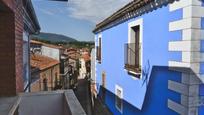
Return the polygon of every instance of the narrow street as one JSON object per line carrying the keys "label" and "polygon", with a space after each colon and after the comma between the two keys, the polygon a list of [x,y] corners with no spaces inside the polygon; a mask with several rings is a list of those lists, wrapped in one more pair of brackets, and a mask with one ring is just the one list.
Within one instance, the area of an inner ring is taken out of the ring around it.
{"label": "narrow street", "polygon": [[76,96],[78,99],[83,108],[87,114],[88,115],[92,115],[91,100],[91,96],[89,92],[89,86],[88,86],[89,84],[87,80],[85,79],[79,79],[78,82],[78,88],[74,91]]}
{"label": "narrow street", "polygon": [[89,84],[88,80],[84,79],[79,79],[78,82],[78,86],[76,90],[74,90],[75,94],[83,108],[87,114],[88,115],[112,115],[110,111],[109,111],[105,105],[103,105],[101,101],[99,100],[101,99],[95,99],[95,105],[92,109],[91,102],[91,96],[89,90],[90,92],[89,88]]}
{"label": "narrow street", "polygon": [[98,99],[95,100],[95,105],[93,109],[93,114],[96,115],[112,115],[112,113],[108,110],[107,106],[103,105],[102,102]]}

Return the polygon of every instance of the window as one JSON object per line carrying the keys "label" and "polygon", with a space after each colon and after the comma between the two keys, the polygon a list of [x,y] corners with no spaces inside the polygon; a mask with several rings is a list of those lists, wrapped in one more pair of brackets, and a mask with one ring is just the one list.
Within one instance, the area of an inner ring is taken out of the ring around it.
{"label": "window", "polygon": [[106,73],[104,72],[102,72],[102,85],[105,89],[106,85]]}
{"label": "window", "polygon": [[47,82],[48,81],[47,78],[44,78],[43,81],[43,91],[48,91],[48,87]]}
{"label": "window", "polygon": [[116,94],[115,101],[115,105],[118,110],[122,113],[123,106],[123,102],[122,98],[123,94],[122,88],[117,85],[116,86],[115,92]]}
{"label": "window", "polygon": [[137,77],[140,77],[142,64],[142,53],[141,49],[142,45],[141,46],[142,38],[142,20],[139,20],[129,23],[129,36],[128,43],[125,44],[125,68],[128,72]]}
{"label": "window", "polygon": [[55,87],[57,87],[59,85],[58,74],[56,71],[55,76]]}
{"label": "window", "polygon": [[97,57],[98,63],[101,63],[101,37],[99,37],[98,42],[98,46],[96,47],[97,53]]}

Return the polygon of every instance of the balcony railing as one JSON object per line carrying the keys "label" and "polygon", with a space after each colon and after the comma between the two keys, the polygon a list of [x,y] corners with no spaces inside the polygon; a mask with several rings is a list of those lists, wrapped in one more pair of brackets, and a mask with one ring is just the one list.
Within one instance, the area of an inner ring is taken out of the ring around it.
{"label": "balcony railing", "polygon": [[129,71],[137,73],[141,73],[140,54],[141,54],[140,51],[140,45],[138,45],[135,43],[129,43],[125,44],[125,54],[124,52],[125,56],[124,55],[125,59],[125,69],[127,69]]}
{"label": "balcony railing", "polygon": [[0,98],[0,115],[86,115],[86,114],[79,102],[77,98],[72,90],[61,90],[57,91],[48,91],[44,92],[26,93],[22,93],[17,96],[13,97]]}

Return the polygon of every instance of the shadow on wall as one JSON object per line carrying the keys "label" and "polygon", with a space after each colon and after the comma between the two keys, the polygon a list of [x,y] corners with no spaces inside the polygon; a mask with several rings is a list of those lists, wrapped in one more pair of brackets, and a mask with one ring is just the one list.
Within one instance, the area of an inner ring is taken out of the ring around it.
{"label": "shadow on wall", "polygon": [[[147,90],[144,104],[142,110],[139,110],[124,99],[122,101],[122,111],[118,111],[116,107],[116,95],[108,90],[100,86],[99,91],[99,96],[102,100],[108,107],[113,114],[118,115],[122,114],[125,115],[136,115],[134,114],[143,115],[152,115],[150,114],[155,113],[158,115],[178,115],[177,113],[172,110],[168,108],[168,105],[167,100],[170,99],[178,103],[180,103],[181,99],[181,95],[180,94],[168,89],[168,80],[169,80],[181,83],[181,77],[182,73],[187,72],[193,72],[189,69],[185,68],[172,68],[166,67],[154,66],[150,75],[150,78]],[[137,93],[137,91],[134,91],[134,87],[129,88],[133,92]]]}

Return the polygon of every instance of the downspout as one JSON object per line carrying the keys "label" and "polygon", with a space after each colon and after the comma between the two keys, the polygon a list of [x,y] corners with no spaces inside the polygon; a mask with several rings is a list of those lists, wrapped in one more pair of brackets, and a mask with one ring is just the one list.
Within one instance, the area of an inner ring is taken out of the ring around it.
{"label": "downspout", "polygon": [[31,76],[31,70],[30,57],[30,35],[29,33],[28,40],[28,64],[29,68],[28,66],[29,72],[29,78],[28,76],[29,86],[28,91],[31,92],[31,81],[32,83]]}
{"label": "downspout", "polygon": [[[28,66],[29,71],[29,75],[28,80],[29,81],[28,86],[28,92],[31,92],[31,85],[32,81],[31,76],[31,70],[30,57],[31,56],[30,52],[31,54],[30,49],[30,38],[31,34],[29,34],[28,37],[28,64],[29,68]],[[39,29],[38,31],[34,34],[39,34]]]}

